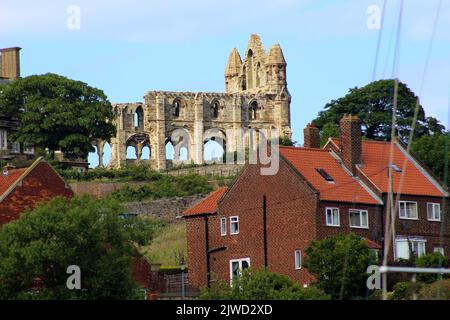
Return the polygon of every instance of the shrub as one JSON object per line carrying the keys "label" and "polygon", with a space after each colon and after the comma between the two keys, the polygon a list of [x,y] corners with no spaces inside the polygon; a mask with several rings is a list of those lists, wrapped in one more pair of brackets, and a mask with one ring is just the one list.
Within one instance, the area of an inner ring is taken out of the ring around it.
{"label": "shrub", "polygon": [[215,282],[210,289],[203,289],[199,297],[202,300],[221,300],[225,299],[230,300],[329,300],[331,297],[316,287],[305,288],[301,288],[299,284],[294,282],[286,276],[265,270],[261,270],[253,273],[251,270],[247,270],[234,282],[232,287],[221,281]]}
{"label": "shrub", "polygon": [[171,197],[180,197],[198,194],[206,194],[212,191],[212,186],[205,177],[197,175],[176,176],[165,176],[161,175],[157,180],[149,184],[138,187],[125,186],[111,193],[110,197],[123,201],[133,201],[152,200]]}
{"label": "shrub", "polygon": [[104,179],[110,179],[120,181],[151,181],[160,179],[163,175],[151,169],[148,165],[140,164],[129,164],[119,169],[115,169],[99,168],[91,169],[85,172],[79,172],[78,170],[70,169],[65,169],[57,168],[60,175],[67,180],[86,181],[90,181]]}
{"label": "shrub", "polygon": [[[448,265],[448,258],[444,256],[438,252],[433,252],[435,253],[430,253],[422,256],[416,260],[416,266],[418,267],[433,268],[437,268],[441,267],[446,268]],[[443,277],[438,274],[418,274],[417,279],[422,282],[429,284],[441,279]]]}
{"label": "shrub", "polygon": [[394,290],[390,293],[389,298],[391,300],[410,300],[412,299],[414,294],[417,294],[420,290],[422,287],[424,285],[418,282],[410,282],[406,281],[404,282],[399,282],[394,285]]}
{"label": "shrub", "polygon": [[430,300],[450,300],[450,279],[445,279],[447,280],[440,280],[428,285],[425,285],[420,292],[420,297],[421,299]]}

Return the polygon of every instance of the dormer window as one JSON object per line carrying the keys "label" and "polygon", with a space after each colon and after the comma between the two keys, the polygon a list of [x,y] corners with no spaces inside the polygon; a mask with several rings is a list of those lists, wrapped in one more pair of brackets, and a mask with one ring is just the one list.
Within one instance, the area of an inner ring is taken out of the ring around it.
{"label": "dormer window", "polygon": [[335,183],[334,179],[328,174],[326,170],[320,168],[316,168],[316,170],[322,177],[324,179],[329,183],[332,184],[330,183]]}

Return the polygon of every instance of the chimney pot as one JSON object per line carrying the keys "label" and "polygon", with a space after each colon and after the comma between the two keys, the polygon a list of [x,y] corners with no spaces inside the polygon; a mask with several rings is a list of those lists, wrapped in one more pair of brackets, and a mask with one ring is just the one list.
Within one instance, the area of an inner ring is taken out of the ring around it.
{"label": "chimney pot", "polygon": [[341,140],[341,154],[344,166],[348,169],[354,174],[356,174],[356,165],[362,163],[362,151],[361,128],[361,122],[358,116],[349,114],[347,114],[340,120]]}
{"label": "chimney pot", "polygon": [[13,80],[14,79],[18,79],[20,76],[20,52],[21,48],[17,47],[8,48],[0,49],[1,60],[0,70],[1,72],[0,77]]}
{"label": "chimney pot", "polygon": [[310,123],[309,123],[304,130],[304,147],[307,148],[320,148],[320,131],[317,127]]}

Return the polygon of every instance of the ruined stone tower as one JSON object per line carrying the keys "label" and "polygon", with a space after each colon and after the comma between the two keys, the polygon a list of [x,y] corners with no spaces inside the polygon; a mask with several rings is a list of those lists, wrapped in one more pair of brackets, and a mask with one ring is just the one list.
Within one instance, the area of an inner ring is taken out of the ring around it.
{"label": "ruined stone tower", "polygon": [[[122,103],[113,105],[116,116],[117,135],[111,139],[111,160],[108,166],[116,168],[127,162],[126,155],[128,146],[134,147],[137,159],[132,161],[148,162],[151,167],[157,170],[163,170],[171,166],[172,162],[166,159],[166,143],[173,141],[173,131],[181,128],[187,133],[179,141],[181,146],[187,149],[188,161],[197,164],[203,164],[203,145],[210,140],[220,143],[226,152],[235,152],[238,138],[231,133],[231,129],[240,129],[257,131],[263,129],[278,129],[281,136],[291,137],[290,120],[290,107],[291,97],[287,89],[286,74],[286,62],[279,44],[274,45],[266,52],[258,35],[250,36],[243,62],[236,48],[232,49],[225,70],[225,93],[149,91],[144,95],[144,102],[132,103]],[[141,160],[143,147],[150,147],[150,160]],[[102,158],[104,141],[98,141],[97,148],[100,160]]]}

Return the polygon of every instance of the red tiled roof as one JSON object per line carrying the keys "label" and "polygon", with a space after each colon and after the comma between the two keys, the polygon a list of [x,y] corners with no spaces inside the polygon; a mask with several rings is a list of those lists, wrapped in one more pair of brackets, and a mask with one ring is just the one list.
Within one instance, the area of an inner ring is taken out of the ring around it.
{"label": "red tiled roof", "polygon": [[4,194],[8,189],[8,188],[14,184],[27,169],[28,168],[23,168],[19,169],[15,169],[9,170],[8,175],[5,175],[1,174],[0,177],[0,196]]}
{"label": "red tiled roof", "polygon": [[[422,168],[418,162],[414,163],[415,161],[411,158],[405,155],[405,151],[398,143],[394,143],[393,154],[393,163],[402,170],[406,159],[406,168],[400,172],[393,171],[393,189],[394,193],[398,193],[410,195],[417,195],[441,197],[445,196],[441,190],[439,190],[437,186],[431,182],[431,175],[427,174],[424,168]],[[391,149],[391,143],[380,141],[366,141],[362,141],[362,164],[358,166],[359,168],[377,188],[383,192],[389,192],[389,179],[388,174]],[[338,146],[340,146],[340,139],[333,138],[332,141]],[[402,185],[400,186],[401,179],[403,179]]]}
{"label": "red tiled roof", "polygon": [[369,239],[365,238],[363,238],[367,244],[369,248],[374,249],[380,250],[382,246],[377,243]]}
{"label": "red tiled roof", "polygon": [[[327,150],[305,148],[287,147],[280,147],[280,154],[296,168],[299,172],[320,194],[320,200],[356,203],[375,204],[379,204],[376,198],[370,194],[367,190],[363,188],[359,182],[352,177],[341,167],[336,159],[332,156],[331,151]],[[335,183],[329,183],[318,173],[316,169],[324,169],[333,179]]]}
{"label": "red tiled roof", "polygon": [[181,214],[185,217],[187,216],[191,216],[201,214],[214,213],[217,209],[217,204],[220,199],[225,193],[227,191],[227,187],[222,187],[211,193],[204,199],[196,204],[185,211]]}

